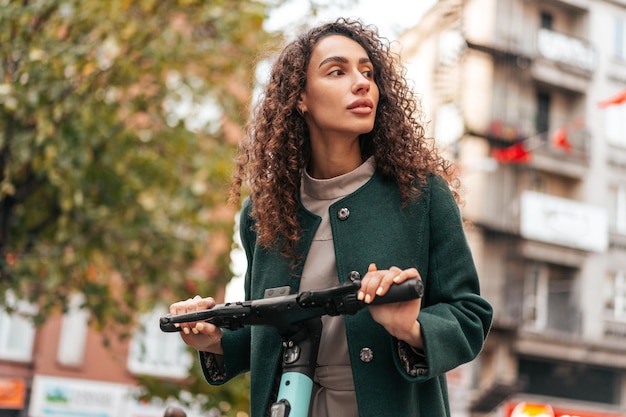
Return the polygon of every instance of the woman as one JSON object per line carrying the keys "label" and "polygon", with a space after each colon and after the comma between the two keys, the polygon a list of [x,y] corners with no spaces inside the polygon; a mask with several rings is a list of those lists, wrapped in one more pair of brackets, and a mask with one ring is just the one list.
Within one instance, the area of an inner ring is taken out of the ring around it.
{"label": "woman", "polygon": [[[240,231],[248,263],[245,283],[246,299],[261,299],[266,288],[290,285],[294,291],[329,287],[358,276],[363,281],[358,296],[367,303],[386,293],[391,284],[422,278],[425,289],[423,299],[369,307],[352,316],[324,317],[310,416],[449,416],[445,372],[473,359],[481,350],[491,324],[492,308],[479,294],[479,282],[462,227],[452,168],[425,138],[413,95],[393,55],[374,29],[355,21],[341,19],[312,29],[285,47],[274,65],[265,93],[247,129],[247,140],[242,143],[230,197],[237,202],[242,185],[249,187],[249,196],[242,209]],[[281,339],[274,328],[256,327],[224,332],[209,323],[181,324],[183,341],[199,351],[208,383],[220,384],[243,372],[251,371],[251,416],[266,416],[274,395],[273,385],[280,370]],[[213,307],[214,299],[197,297],[171,305],[170,313],[174,315]]]}

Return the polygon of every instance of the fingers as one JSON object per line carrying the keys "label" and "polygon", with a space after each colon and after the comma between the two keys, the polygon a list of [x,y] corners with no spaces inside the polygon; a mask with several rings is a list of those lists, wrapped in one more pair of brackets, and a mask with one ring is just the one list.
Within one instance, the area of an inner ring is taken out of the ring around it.
{"label": "fingers", "polygon": [[375,264],[369,264],[367,273],[361,282],[361,287],[356,297],[366,303],[371,303],[376,296],[384,296],[387,292],[390,286],[395,284],[399,284],[409,279],[420,278],[419,273],[416,268],[410,268],[403,270],[397,267],[393,266],[386,270],[378,270]]}
{"label": "fingers", "polygon": [[[202,298],[198,294],[194,298],[190,298],[186,300],[173,303],[170,307],[170,315],[177,315],[195,312],[209,309],[215,306],[215,300],[211,297]],[[203,322],[193,322],[191,323],[185,323],[175,324],[176,327],[181,327],[182,333],[187,334],[191,333],[198,334],[207,327]]]}
{"label": "fingers", "polygon": [[406,281],[408,279],[416,278],[420,278],[419,273],[416,268],[408,268],[410,269],[402,270],[395,278],[394,276],[393,283],[395,284],[399,284]]}
{"label": "fingers", "polygon": [[208,335],[212,335],[221,329],[218,328],[214,325],[210,323],[204,322],[195,322],[193,326],[193,327],[190,328],[191,333],[195,334],[196,335],[201,334]]}
{"label": "fingers", "polygon": [[183,314],[197,311],[204,310],[211,308],[215,305],[215,300],[211,297],[202,298],[198,294],[194,298],[190,298],[186,300],[173,303],[170,307],[170,315],[176,315]]}
{"label": "fingers", "polygon": [[[213,352],[222,355],[223,351],[221,344],[222,330],[215,325],[202,321],[196,322],[178,323],[174,325],[180,328],[182,340],[191,347],[199,351]],[[174,303],[170,305],[170,315],[174,316],[199,311],[203,311],[214,307],[216,304],[215,300],[211,297],[204,298],[197,295],[195,297]]]}

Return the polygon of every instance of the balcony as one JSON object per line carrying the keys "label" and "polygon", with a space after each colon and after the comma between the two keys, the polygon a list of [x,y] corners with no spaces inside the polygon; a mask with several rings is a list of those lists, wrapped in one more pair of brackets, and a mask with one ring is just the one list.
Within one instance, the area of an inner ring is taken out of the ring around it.
{"label": "balcony", "polygon": [[587,127],[582,127],[575,130],[565,132],[564,128],[559,128],[550,132],[545,132],[534,136],[528,140],[528,147],[532,152],[531,166],[544,172],[575,179],[583,179],[587,174],[589,165],[590,153],[590,144],[591,136]]}
{"label": "balcony", "polygon": [[[502,233],[520,236],[524,245],[517,250],[535,254],[553,255],[556,259],[560,259],[564,262],[571,258],[578,258],[586,252],[604,253],[609,247],[609,241],[617,243],[617,239],[613,234],[609,237],[608,216],[605,209],[594,205],[526,190],[519,194],[512,191],[516,188],[515,173],[510,170],[501,170],[496,174],[488,177],[484,195],[479,196],[480,206],[472,207],[471,221],[484,228]],[[622,245],[626,239],[621,239]]]}
{"label": "balcony", "polygon": [[605,313],[604,324],[604,336],[608,338],[617,340],[622,345],[626,339],[626,321],[622,319],[617,319],[613,317],[610,313]]}
{"label": "balcony", "polygon": [[528,151],[529,157],[526,163],[539,170],[553,174],[579,180],[584,178],[588,172],[590,153],[590,144],[591,136],[587,127],[583,125],[579,126],[574,123],[566,124],[556,129],[530,136],[526,133],[532,123],[523,119],[531,119],[527,117],[520,117],[520,121],[514,125],[508,125],[497,119],[492,121],[486,133],[471,132],[472,135],[486,138],[492,146],[492,150],[504,149],[513,145],[517,142],[523,143],[523,148]]}
{"label": "balcony", "polygon": [[566,8],[573,11],[583,13],[588,12],[591,4],[592,0],[541,0],[537,3],[547,3]]}
{"label": "balcony", "polygon": [[547,29],[540,29],[537,34],[536,56],[531,66],[531,72],[535,80],[555,86],[571,92],[584,93],[589,87],[591,77],[597,66],[596,54],[591,44],[586,41]]}
{"label": "balcony", "polygon": [[[609,144],[609,149],[607,157],[607,163],[609,167],[619,172],[626,173],[626,146],[622,146]],[[623,114],[626,116],[626,108]]]}
{"label": "balcony", "polygon": [[568,267],[558,266],[532,260],[523,260],[518,264],[524,266],[518,270],[507,268],[506,286],[504,295],[505,307],[499,314],[498,320],[493,324],[500,329],[515,329],[516,336],[523,339],[528,337],[567,343],[582,339],[582,322],[584,311],[578,308],[576,286],[577,286],[576,273],[577,269]]}
{"label": "balcony", "polygon": [[614,231],[609,232],[609,248],[614,251],[626,252],[626,234],[620,232]]}
{"label": "balcony", "polygon": [[[500,311],[498,323],[504,320],[507,324],[507,331],[513,343],[513,348],[518,354],[537,357],[548,358],[575,363],[579,362],[603,366],[609,365],[626,370],[626,357],[623,353],[626,339],[626,321],[615,319],[606,315],[600,325],[604,327],[603,337],[591,339],[584,337],[582,330],[582,320],[586,310],[574,307],[576,297],[574,287],[566,288],[563,280],[553,280],[554,276],[548,275],[549,290],[544,305],[537,305],[537,300],[541,298],[541,292],[524,293],[523,287],[528,285],[528,277],[521,276],[507,282],[506,311]],[[493,331],[502,332],[498,325]]]}

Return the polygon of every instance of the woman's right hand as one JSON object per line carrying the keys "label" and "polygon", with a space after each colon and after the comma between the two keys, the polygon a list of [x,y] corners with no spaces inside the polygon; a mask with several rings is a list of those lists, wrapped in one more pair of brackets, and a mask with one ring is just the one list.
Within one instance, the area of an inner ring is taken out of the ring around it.
{"label": "woman's right hand", "polygon": [[[223,349],[221,344],[222,330],[216,326],[207,322],[199,321],[200,322],[181,323],[175,325],[181,327],[181,336],[184,342],[191,347],[199,351],[215,353],[216,354],[223,354]],[[210,309],[215,306],[216,302],[212,297],[203,298],[197,295],[189,299],[171,304],[170,309],[170,315],[177,315]]]}

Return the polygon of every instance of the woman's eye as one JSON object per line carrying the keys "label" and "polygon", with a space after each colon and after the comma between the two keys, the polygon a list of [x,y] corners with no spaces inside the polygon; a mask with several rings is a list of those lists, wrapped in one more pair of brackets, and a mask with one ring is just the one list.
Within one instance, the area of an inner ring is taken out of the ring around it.
{"label": "woman's eye", "polygon": [[373,71],[371,70],[367,70],[362,73],[366,78],[372,79],[373,77]]}
{"label": "woman's eye", "polygon": [[338,76],[342,74],[341,70],[337,69],[338,70],[334,70],[329,73],[329,75],[334,76]]}

